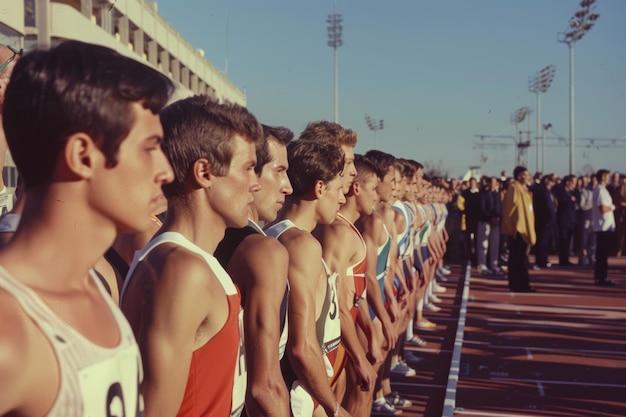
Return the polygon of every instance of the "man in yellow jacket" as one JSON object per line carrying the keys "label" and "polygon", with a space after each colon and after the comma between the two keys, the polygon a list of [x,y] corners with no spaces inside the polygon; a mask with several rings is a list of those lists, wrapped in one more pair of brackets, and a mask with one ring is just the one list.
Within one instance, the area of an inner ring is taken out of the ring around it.
{"label": "man in yellow jacket", "polygon": [[511,292],[534,292],[535,288],[530,287],[527,260],[528,247],[534,245],[536,241],[532,196],[528,188],[531,178],[528,169],[522,166],[514,168],[514,179],[509,186],[503,201],[503,215],[501,229],[502,234],[510,236],[509,245],[508,279]]}

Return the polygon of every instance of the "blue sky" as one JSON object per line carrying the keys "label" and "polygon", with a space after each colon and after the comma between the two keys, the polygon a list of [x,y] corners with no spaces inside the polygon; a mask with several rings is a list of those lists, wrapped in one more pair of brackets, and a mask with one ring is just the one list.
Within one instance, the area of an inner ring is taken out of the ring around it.
{"label": "blue sky", "polygon": [[[343,15],[343,46],[338,49],[339,81],[339,123],[359,132],[358,153],[376,147],[375,134],[366,127],[365,115],[384,120],[384,128],[376,134],[379,148],[386,152],[447,168],[451,176],[462,176],[470,165],[481,165],[483,174],[496,174],[505,169],[510,173],[516,164],[512,138],[484,139],[508,146],[477,148],[478,135],[514,135],[515,127],[509,120],[515,110],[526,105],[534,111],[530,116],[531,139],[535,137],[536,95],[528,91],[528,78],[547,65],[556,65],[556,74],[550,90],[541,96],[541,122],[552,124],[546,151],[545,171],[563,175],[569,172],[569,147],[555,137],[569,138],[569,55],[567,45],[557,42],[557,32],[564,32],[580,1],[564,0],[377,0],[337,0],[337,12]],[[248,107],[263,123],[287,126],[297,134],[312,120],[334,120],[333,49],[327,46],[327,15],[333,13],[334,0],[299,1],[295,0],[159,0],[158,12],[195,47],[203,49],[209,60],[247,94]],[[577,141],[575,164],[577,174],[585,165],[626,172],[626,0],[597,0],[596,12],[601,14],[594,27],[574,46],[575,96],[575,138],[618,139],[615,146],[597,140],[591,148],[588,141]],[[529,169],[536,170],[535,141],[528,151]],[[527,120],[518,129],[528,130]]]}

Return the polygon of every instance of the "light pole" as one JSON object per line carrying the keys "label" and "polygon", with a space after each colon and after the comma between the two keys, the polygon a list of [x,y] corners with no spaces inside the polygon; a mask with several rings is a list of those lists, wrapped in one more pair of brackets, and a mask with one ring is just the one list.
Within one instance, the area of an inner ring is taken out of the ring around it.
{"label": "light pole", "polygon": [[333,14],[327,16],[328,29],[328,46],[334,48],[334,122],[338,124],[338,47],[342,46],[342,15],[336,13],[336,1],[335,1]]}
{"label": "light pole", "polygon": [[515,125],[515,139],[514,139],[516,146],[516,165],[522,165],[527,166],[523,162],[524,157],[526,148],[530,145],[529,142],[522,142],[521,133],[518,129],[518,125],[525,120],[526,116],[530,114],[531,110],[527,107],[523,107],[518,109],[512,113],[510,118],[511,122]]}
{"label": "light pole", "polygon": [[[535,74],[535,76],[529,78],[529,91],[536,94],[536,140],[537,146],[536,153],[537,157],[536,164],[536,171],[539,171],[540,165],[543,166],[543,153],[540,154],[540,149],[539,142],[542,137],[541,130],[541,105],[540,94],[546,92],[549,88],[554,78],[555,73],[555,69],[554,65],[548,65]],[[539,163],[541,158],[541,164]]]}
{"label": "light pole", "polygon": [[378,142],[377,133],[378,131],[383,129],[384,127],[384,121],[383,119],[377,120],[372,118],[368,115],[365,115],[365,119],[369,129],[373,131],[374,132],[375,144],[375,149],[378,149]]}
{"label": "light pole", "polygon": [[541,170],[545,175],[545,170],[544,163],[546,159],[545,156],[545,135],[546,131],[552,127],[552,123],[546,123],[548,124],[543,124],[542,129],[542,141],[541,139],[542,145],[542,161]]}
{"label": "light pole", "polygon": [[596,0],[581,0],[579,8],[570,20],[567,30],[558,34],[558,41],[567,44],[569,48],[569,74],[570,82],[569,117],[570,165],[570,174],[574,174],[575,167],[574,160],[574,143],[575,139],[574,126],[574,52],[573,48],[575,43],[583,37],[593,26],[599,15],[594,12]]}

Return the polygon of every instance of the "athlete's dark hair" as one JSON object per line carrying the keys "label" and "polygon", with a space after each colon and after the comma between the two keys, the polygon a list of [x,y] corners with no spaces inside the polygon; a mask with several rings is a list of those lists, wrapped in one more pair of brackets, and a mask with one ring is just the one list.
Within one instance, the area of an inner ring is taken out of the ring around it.
{"label": "athlete's dark hair", "polygon": [[256,148],[256,152],[257,162],[255,168],[255,172],[259,177],[264,166],[272,161],[272,157],[269,151],[268,142],[270,139],[275,140],[286,146],[294,138],[294,133],[288,128],[280,126],[270,126],[262,124],[264,139]]}
{"label": "athlete's dark hair", "polygon": [[363,155],[376,166],[377,172],[378,177],[382,180],[389,171],[390,168],[394,166],[396,158],[392,155],[379,150],[369,150]]}
{"label": "athlete's dark hair", "polygon": [[117,156],[120,144],[128,135],[135,121],[135,112],[131,111],[131,104],[138,103],[156,114],[164,107],[173,90],[173,84],[165,75],[133,59],[124,56],[109,48],[71,40],[47,50],[35,50],[26,54],[17,62],[5,95],[3,111],[4,128],[11,154],[26,186],[31,187],[45,184],[50,181],[57,159],[70,135],[80,132],[88,134],[106,157],[106,167],[114,167],[117,163]]}
{"label": "athlete's dark hair", "polygon": [[368,176],[373,175],[378,176],[377,169],[373,162],[363,155],[359,154],[355,154],[355,160],[354,162],[357,173],[355,178],[355,182],[360,182],[365,180]]}
{"label": "athlete's dark hair", "polygon": [[305,140],[296,140],[291,142],[287,145],[289,165],[287,172],[289,178],[293,189],[292,197],[301,197],[312,190],[317,181],[321,181],[326,184],[330,182],[342,172],[344,164],[344,154],[340,146],[334,143],[328,142],[320,142]]}
{"label": "athlete's dark hair", "polygon": [[232,142],[234,137],[238,135],[256,145],[263,141],[263,133],[261,125],[257,120],[246,108],[236,104],[221,104],[207,96],[199,95],[174,102],[163,110],[160,115],[164,133],[162,147],[172,166],[174,173],[174,181],[163,186],[164,195],[169,198],[185,194],[189,191],[187,181],[194,163],[201,158],[206,158],[209,162],[211,171],[214,175],[221,176],[227,175],[233,154]]}
{"label": "athlete's dark hair", "polygon": [[411,159],[406,159],[405,161],[410,164],[411,164],[414,169],[416,172],[421,169],[423,170],[424,166],[419,162],[415,160]]}
{"label": "athlete's dark hair", "polygon": [[411,164],[409,160],[402,158],[397,158],[396,161],[400,170],[401,174],[403,178],[412,178],[415,174],[416,170],[414,166]]}

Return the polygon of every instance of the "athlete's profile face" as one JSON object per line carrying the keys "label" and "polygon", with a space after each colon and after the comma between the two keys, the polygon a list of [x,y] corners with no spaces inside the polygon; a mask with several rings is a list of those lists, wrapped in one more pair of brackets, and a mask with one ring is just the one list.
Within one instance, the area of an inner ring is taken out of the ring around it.
{"label": "athlete's profile face", "polygon": [[395,186],[395,169],[392,167],[390,167],[381,182],[380,180],[377,187],[378,196],[380,201],[387,202],[392,200],[392,197]]}
{"label": "athlete's profile face", "polygon": [[362,214],[367,215],[371,214],[374,210],[379,200],[377,191],[377,187],[379,183],[379,178],[374,174],[369,174],[364,180],[359,182],[359,192],[357,198],[359,209]]}
{"label": "athlete's profile face", "polygon": [[227,227],[243,227],[248,223],[249,207],[254,201],[253,193],[260,189],[258,178],[254,170],[256,159],[255,145],[237,134],[231,139],[232,155],[227,174],[223,176],[211,175],[212,181],[209,191],[209,197],[212,207],[224,220]]}
{"label": "athlete's profile face", "polygon": [[345,203],[346,199],[343,191],[344,183],[344,178],[338,175],[326,184],[322,184],[322,190],[319,203],[320,207],[321,216],[319,223],[325,224],[329,224],[333,222],[339,210],[341,205]]}
{"label": "athlete's profile face", "polygon": [[392,202],[399,199],[401,197],[402,193],[402,176],[399,170],[395,169],[394,171],[395,185],[392,196]]}
{"label": "athlete's profile face", "polygon": [[354,151],[352,147],[347,145],[340,145],[344,153],[344,165],[342,173],[344,180],[344,184],[343,188],[344,194],[348,193],[351,185],[354,181],[357,174],[356,168],[354,162],[355,158],[354,155]]}
{"label": "athlete's profile face", "polygon": [[272,160],[263,167],[259,179],[260,189],[254,193],[254,206],[258,214],[260,220],[267,222],[271,222],[275,219],[278,212],[282,207],[284,203],[286,195],[290,195],[293,191],[287,172],[288,166],[288,162],[286,146],[275,139],[270,137],[267,144]]}
{"label": "athlete's profile face", "polygon": [[132,103],[129,110],[135,114],[135,121],[128,135],[120,144],[117,156],[118,163],[113,167],[106,167],[106,158],[102,152],[97,152],[96,171],[90,181],[91,187],[90,203],[93,208],[115,223],[118,232],[142,232],[148,229],[151,224],[148,220],[152,214],[157,214],[162,206],[163,193],[161,188],[163,184],[170,183],[173,179],[173,171],[161,148],[163,132],[159,117],[138,103]]}

